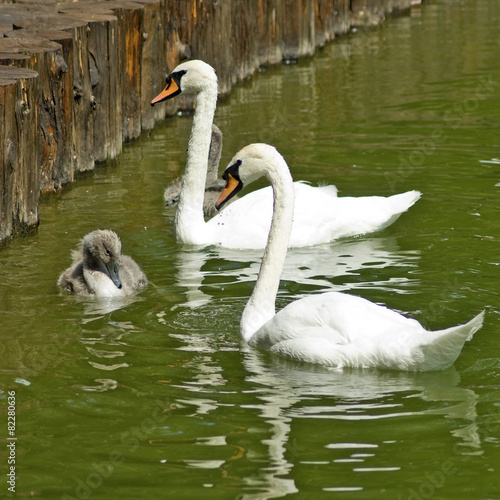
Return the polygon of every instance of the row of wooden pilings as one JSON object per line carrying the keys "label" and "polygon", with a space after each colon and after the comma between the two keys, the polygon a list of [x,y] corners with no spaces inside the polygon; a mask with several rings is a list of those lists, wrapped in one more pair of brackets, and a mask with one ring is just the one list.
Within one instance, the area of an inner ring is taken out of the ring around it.
{"label": "row of wooden pilings", "polygon": [[192,106],[192,100],[179,99],[151,108],[150,101],[162,88],[165,76],[182,60],[190,58],[202,59],[216,68],[219,80],[219,93],[227,94],[234,83],[251,75],[259,67],[315,54],[315,49],[355,26],[379,23],[389,13],[405,11],[421,0],[158,0],[57,2],[53,0],[19,0],[13,4],[0,1],[0,244],[15,235],[33,230],[39,223],[38,209],[40,194],[57,191],[74,180],[76,173],[93,169],[96,163],[114,158],[121,153],[123,143],[134,139],[179,108]]}

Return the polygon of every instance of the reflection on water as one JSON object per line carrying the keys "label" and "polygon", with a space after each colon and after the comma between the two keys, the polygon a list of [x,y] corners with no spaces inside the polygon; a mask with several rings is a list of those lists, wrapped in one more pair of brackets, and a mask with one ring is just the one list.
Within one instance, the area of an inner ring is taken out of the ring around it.
{"label": "reflection on water", "polygon": [[[371,237],[338,242],[330,244],[304,248],[295,248],[288,251],[281,279],[299,285],[308,285],[318,292],[327,291],[339,291],[360,288],[379,288],[390,292],[405,293],[405,289],[417,286],[419,280],[395,276],[385,280],[353,282],[351,278],[368,269],[380,269],[388,267],[414,267],[418,265],[419,251],[401,251],[395,238],[375,238]],[[207,250],[193,251],[179,251],[177,258],[177,285],[185,289],[187,301],[181,305],[194,308],[208,304],[213,298],[206,290],[208,285],[221,287],[244,282],[256,282],[262,257],[262,251],[239,251],[214,247]],[[293,296],[298,298],[311,292],[299,292]]]}
{"label": "reflection on water", "polygon": [[82,325],[102,318],[117,310],[124,308],[138,301],[144,300],[138,293],[123,297],[99,298],[87,298],[75,297],[75,301],[81,300],[84,306],[82,321]]}
{"label": "reflection on water", "polygon": [[493,158],[489,160],[480,160],[480,163],[485,164],[500,165],[500,159],[496,158]]}
{"label": "reflection on water", "polygon": [[[438,415],[456,422],[456,426],[450,431],[455,441],[454,452],[461,456],[482,454],[478,429],[476,405],[478,398],[473,390],[459,386],[460,378],[454,367],[442,373],[417,374],[384,372],[373,370],[357,370],[338,372],[316,367],[305,367],[290,361],[272,358],[267,354],[243,345],[244,380],[252,387],[248,403],[240,403],[241,408],[257,412],[267,436],[259,441],[264,447],[268,466],[253,475],[243,478],[247,488],[259,488],[259,494],[246,493],[245,498],[270,498],[276,498],[299,491],[291,474],[294,469],[312,466],[330,468],[334,464],[344,464],[351,467],[353,472],[376,473],[399,471],[401,468],[397,456],[393,457],[391,466],[377,466],[378,454],[385,454],[398,439],[396,431],[393,440],[380,442],[379,437],[370,440],[370,434],[365,431],[354,441],[346,441],[347,436],[340,436],[340,440],[330,441],[339,422],[372,422],[393,419],[395,428],[405,427],[404,421]],[[224,368],[215,361],[209,339],[204,350],[199,336],[193,346],[184,346],[188,350],[194,349],[204,355],[197,357],[195,377],[179,386],[190,396],[178,399],[177,403],[192,409],[192,417],[224,412],[224,408],[235,404],[222,404],[215,394],[230,393],[235,389],[224,375]],[[229,464],[223,460],[194,461],[186,458],[185,463],[191,467],[204,468],[224,467]],[[358,491],[364,487],[338,478],[328,491]],[[314,431],[317,419],[331,422],[331,431],[321,435]],[[226,445],[228,437],[215,435],[199,443],[206,445]],[[335,450],[326,460],[311,458],[311,449]],[[263,459],[261,450],[246,449],[245,454],[258,460]],[[299,427],[306,440],[293,438],[295,427]],[[189,343],[191,339],[184,337],[184,341]]]}
{"label": "reflection on water", "polygon": [[[373,30],[358,30],[319,51],[313,60],[264,69],[219,102],[215,120],[224,133],[223,166],[243,145],[260,140],[274,144],[286,158],[296,179],[338,186],[342,196],[388,195],[413,189],[423,192],[422,199],[394,224],[379,234],[288,252],[277,305],[323,290],[348,291],[416,317],[432,330],[467,321],[477,310],[488,309],[484,326],[465,347],[453,368],[441,373],[410,374],[365,370],[336,372],[300,365],[249,348],[240,341],[239,321],[260,267],[261,252],[237,252],[216,248],[191,251],[176,244],[173,229],[175,209],[163,206],[163,190],[183,171],[192,116],[177,117],[125,147],[119,159],[82,176],[62,193],[41,198],[39,231],[13,241],[0,251],[0,404],[7,402],[7,391],[15,389],[17,402],[19,495],[39,498],[152,499],[317,498],[322,491],[341,499],[497,498],[500,490],[500,411],[498,393],[500,385],[500,315],[498,285],[500,227],[498,223],[500,76],[498,34],[500,3],[496,0],[434,0]],[[98,227],[116,230],[128,252],[146,273],[151,284],[139,294],[119,301],[88,301],[62,293],[55,284],[77,239]],[[118,457],[112,471],[101,466]]]}

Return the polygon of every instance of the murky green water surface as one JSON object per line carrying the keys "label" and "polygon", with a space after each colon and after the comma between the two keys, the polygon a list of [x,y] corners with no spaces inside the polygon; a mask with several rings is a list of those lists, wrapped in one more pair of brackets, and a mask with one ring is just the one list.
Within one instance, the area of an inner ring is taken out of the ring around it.
{"label": "murky green water surface", "polygon": [[[162,191],[183,169],[192,117],[185,116],[168,121],[137,142],[127,145],[118,161],[79,178],[71,189],[43,199],[38,234],[16,240],[0,251],[0,332],[2,408],[7,408],[7,390],[16,391],[16,492],[22,497],[114,499],[282,498],[397,499],[500,498],[500,309],[499,305],[500,111],[500,6],[497,0],[439,1],[414,9],[411,16],[392,19],[373,31],[358,30],[323,49],[313,60],[272,68],[237,88],[218,107],[215,120],[224,133],[223,165],[243,144],[259,141],[274,143],[289,162],[295,179],[335,184],[344,195],[388,195],[416,188],[424,198],[383,233],[289,253],[278,301],[280,307],[296,297],[326,289],[346,290],[407,314],[433,330],[466,321],[486,307],[485,326],[465,348],[454,366],[443,373],[411,374],[377,371],[332,372],[286,362],[245,347],[238,336],[239,316],[252,289],[261,253],[190,250],[177,245],[173,236],[174,208],[163,208]],[[113,228],[121,236],[124,252],[136,258],[151,280],[147,290],[121,304],[96,303],[59,292],[54,282],[70,261],[70,251],[84,234],[97,228]],[[1,433],[5,449],[8,411],[2,411]],[[7,454],[0,453],[2,470],[7,471]],[[0,486],[2,493],[8,493],[5,478]]]}

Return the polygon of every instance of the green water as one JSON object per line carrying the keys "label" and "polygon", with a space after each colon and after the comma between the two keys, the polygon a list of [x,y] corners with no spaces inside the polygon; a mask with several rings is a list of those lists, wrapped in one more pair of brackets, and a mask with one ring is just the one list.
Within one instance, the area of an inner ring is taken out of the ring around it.
{"label": "green water", "polygon": [[[289,253],[278,301],[280,307],[297,297],[327,289],[346,290],[414,317],[432,330],[458,324],[487,309],[485,325],[467,345],[453,367],[444,372],[417,374],[359,370],[337,373],[289,363],[247,348],[239,339],[239,317],[252,289],[260,258],[260,252],[191,251],[176,244],[173,234],[174,209],[162,205],[163,188],[182,172],[192,117],[184,116],[165,122],[147,137],[125,147],[120,159],[80,178],[60,195],[43,198],[40,211],[41,223],[36,234],[15,240],[0,252],[0,398],[2,402],[0,471],[7,473],[7,391],[16,391],[16,496],[50,499],[264,499],[268,498],[411,499],[500,499],[500,308],[499,304],[500,114],[500,5],[497,0],[438,1],[413,9],[411,16],[396,18],[371,31],[358,30],[321,50],[313,60],[271,68],[236,88],[217,108],[216,122],[224,132],[223,165],[243,145],[261,140],[275,144],[287,159],[295,179],[336,184],[343,195],[390,194],[418,188],[424,197],[383,233]],[[132,255],[151,279],[148,289],[123,303],[97,303],[61,293],[54,283],[70,261],[70,251],[84,234],[97,228],[113,228],[122,238],[124,253]],[[0,496],[10,495],[4,474]]]}

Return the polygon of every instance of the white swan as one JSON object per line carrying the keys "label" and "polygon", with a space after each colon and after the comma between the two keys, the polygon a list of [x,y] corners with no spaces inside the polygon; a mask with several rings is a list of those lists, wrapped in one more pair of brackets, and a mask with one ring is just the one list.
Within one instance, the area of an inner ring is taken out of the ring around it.
{"label": "white swan", "polygon": [[58,280],[58,285],[62,288],[76,294],[102,298],[107,297],[124,297],[146,286],[147,278],[135,261],[129,256],[121,255],[121,243],[116,233],[109,230],[97,230],[88,234],[83,238],[80,248],[73,252],[73,264],[61,274]]}
{"label": "white swan", "polygon": [[396,312],[358,297],[338,292],[329,292],[310,296],[291,303],[276,314],[275,302],[285,258],[294,214],[294,193],[292,179],[285,160],[274,147],[263,144],[251,144],[237,153],[224,173],[226,187],[218,201],[219,207],[231,193],[235,186],[245,184],[265,175],[270,182],[274,191],[274,204],[273,219],[255,288],[243,312],[240,326],[242,338],[251,344],[263,347],[274,353],[307,362],[322,364],[339,369],[346,367],[372,367],[416,371],[437,370],[447,368],[456,360],[465,342],[482,326],[484,311],[466,324],[434,332],[427,331],[416,320],[407,318]]}
{"label": "white swan", "polygon": [[[194,60],[180,64],[167,78],[167,86],[151,103],[152,105],[175,96],[181,92],[197,94],[197,98],[185,172],[175,223],[176,235],[179,242],[196,245],[218,245],[231,248],[249,249],[265,248],[272,215],[272,192],[270,187],[255,191],[238,200],[218,215],[205,222],[203,215],[203,202],[213,118],[217,101],[217,77],[212,67],[202,61]],[[416,190],[389,197],[338,197],[335,186],[315,187],[297,181],[294,185],[297,210],[289,243],[291,247],[302,247],[324,243],[340,238],[379,231],[393,223],[397,218],[417,201],[421,194]]]}
{"label": "white swan", "polygon": [[[214,124],[212,124],[212,131],[205,187],[203,209],[204,215],[212,217],[217,214],[215,203],[221,192],[224,186],[224,182],[218,178],[218,171],[222,150],[223,136],[221,130]],[[180,198],[180,193],[182,185],[182,179],[177,179],[169,186],[164,190],[164,198],[166,206],[177,204]]]}

